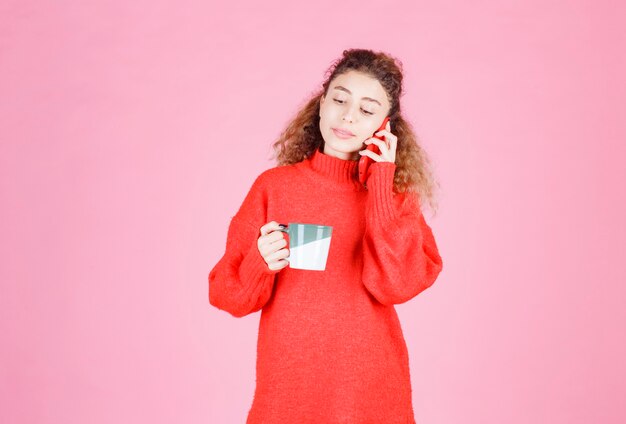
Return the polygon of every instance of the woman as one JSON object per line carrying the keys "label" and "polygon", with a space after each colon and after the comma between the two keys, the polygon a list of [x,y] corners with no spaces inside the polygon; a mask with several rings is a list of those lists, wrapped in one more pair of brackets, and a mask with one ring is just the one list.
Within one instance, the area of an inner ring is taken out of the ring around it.
{"label": "woman", "polygon": [[[209,303],[238,317],[261,310],[257,349],[256,390],[246,423],[414,423],[407,347],[394,305],[408,301],[433,284],[443,266],[433,235],[421,211],[421,198],[432,200],[433,181],[427,158],[401,111],[402,73],[399,63],[384,53],[352,48],[331,66],[321,90],[305,104],[274,145],[279,165],[258,176],[229,226],[225,254],[209,274]],[[333,226],[333,232],[326,267],[322,272],[287,267],[289,251],[281,223],[300,222]],[[364,155],[373,159],[365,186],[358,179],[358,159]],[[392,123],[379,133],[385,140],[371,137],[387,115]],[[380,155],[365,149],[371,143],[378,145]]]}

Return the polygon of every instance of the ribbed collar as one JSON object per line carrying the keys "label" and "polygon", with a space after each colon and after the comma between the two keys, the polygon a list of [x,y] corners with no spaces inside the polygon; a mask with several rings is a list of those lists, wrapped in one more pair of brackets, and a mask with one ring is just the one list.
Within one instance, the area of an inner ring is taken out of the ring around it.
{"label": "ribbed collar", "polygon": [[312,155],[308,158],[311,169],[317,173],[322,175],[330,181],[336,183],[340,186],[359,190],[364,188],[358,179],[357,166],[358,168],[358,160],[345,160],[328,155],[316,149]]}

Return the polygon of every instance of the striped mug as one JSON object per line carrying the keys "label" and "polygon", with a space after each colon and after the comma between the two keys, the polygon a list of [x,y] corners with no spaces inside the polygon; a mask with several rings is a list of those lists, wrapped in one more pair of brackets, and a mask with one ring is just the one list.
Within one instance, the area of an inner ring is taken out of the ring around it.
{"label": "striped mug", "polygon": [[323,225],[299,223],[290,223],[287,225],[281,224],[279,230],[288,234],[289,242],[289,255],[286,259],[289,263],[289,268],[308,270],[314,270],[321,271],[325,270],[329,251],[333,227]]}

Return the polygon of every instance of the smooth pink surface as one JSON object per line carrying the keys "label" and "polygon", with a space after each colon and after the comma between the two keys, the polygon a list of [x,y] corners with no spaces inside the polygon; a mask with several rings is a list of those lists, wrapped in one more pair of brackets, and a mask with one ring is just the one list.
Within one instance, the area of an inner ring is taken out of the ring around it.
{"label": "smooth pink surface", "polygon": [[270,145],[308,94],[320,86],[325,69],[347,47],[364,47],[388,51],[403,60],[406,73],[404,112],[414,125],[432,159],[442,186],[439,215],[428,218],[440,247],[445,270],[432,288],[398,308],[410,354],[416,418],[419,423],[623,423],[626,419],[625,268],[624,264],[626,155],[624,6],[617,2],[460,2],[400,2],[385,4],[382,11],[361,2],[219,4],[219,10],[199,1],[67,2],[46,3],[11,0],[0,5],[0,226],[1,280],[0,423],[242,423],[253,397],[256,336],[259,313],[238,320],[208,305],[207,273],[223,253],[227,226],[255,177],[270,166]]}

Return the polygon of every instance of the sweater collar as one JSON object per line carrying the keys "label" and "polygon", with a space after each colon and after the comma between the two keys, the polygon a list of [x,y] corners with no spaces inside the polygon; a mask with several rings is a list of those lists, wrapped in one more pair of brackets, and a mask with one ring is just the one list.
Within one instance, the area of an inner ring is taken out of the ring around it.
{"label": "sweater collar", "polygon": [[316,172],[333,181],[341,185],[357,189],[363,188],[358,179],[357,169],[359,160],[346,160],[325,154],[317,148],[309,159],[311,168]]}

